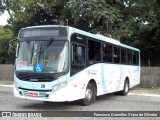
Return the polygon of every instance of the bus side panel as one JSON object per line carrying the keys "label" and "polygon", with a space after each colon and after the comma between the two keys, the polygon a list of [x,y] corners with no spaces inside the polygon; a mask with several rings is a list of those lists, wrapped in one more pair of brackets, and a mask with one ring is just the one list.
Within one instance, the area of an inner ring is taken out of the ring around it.
{"label": "bus side panel", "polygon": [[122,80],[121,81],[122,75],[122,69],[121,71],[122,67],[120,65],[108,64],[104,64],[104,70],[102,70],[106,73],[104,75],[104,79],[106,82],[107,89],[106,93],[111,93],[117,91],[121,88],[121,84]]}
{"label": "bus side panel", "polygon": [[129,76],[130,82],[130,88],[131,88],[139,84],[140,84],[140,67],[138,66],[130,66],[129,69],[129,74],[130,78]]}
{"label": "bus side panel", "polygon": [[99,63],[92,65],[81,71],[71,77],[71,81],[69,89],[70,88],[72,88],[68,91],[72,92],[71,100],[81,99],[85,98],[85,91],[88,84],[91,80],[95,81],[95,82],[97,86],[97,96],[102,95],[108,93],[108,88],[109,90],[107,83],[106,79],[105,81],[105,76],[107,75],[106,71],[104,71],[105,66],[104,65],[103,63]]}
{"label": "bus side panel", "polygon": [[105,93],[110,93],[123,90],[124,88],[124,83],[126,78],[130,79],[129,80],[130,86],[130,88],[135,86],[139,84],[140,84],[140,70],[139,66],[134,66],[113,64],[105,64],[104,67],[104,78],[102,75],[102,80],[103,78],[105,82],[106,80],[106,87],[107,89]]}

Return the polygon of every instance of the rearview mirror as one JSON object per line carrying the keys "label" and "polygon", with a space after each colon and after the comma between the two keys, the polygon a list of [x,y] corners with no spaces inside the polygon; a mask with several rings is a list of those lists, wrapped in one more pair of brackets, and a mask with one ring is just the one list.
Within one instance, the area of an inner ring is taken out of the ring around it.
{"label": "rearview mirror", "polygon": [[8,55],[9,54],[10,54],[13,47],[13,42],[18,40],[16,39],[18,38],[15,38],[9,41]]}

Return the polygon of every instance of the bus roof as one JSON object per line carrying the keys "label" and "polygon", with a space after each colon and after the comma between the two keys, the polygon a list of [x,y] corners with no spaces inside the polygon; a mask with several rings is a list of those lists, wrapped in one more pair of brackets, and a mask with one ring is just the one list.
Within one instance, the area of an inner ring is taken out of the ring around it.
{"label": "bus roof", "polygon": [[46,27],[44,28],[49,27],[65,27],[72,31],[71,33],[77,33],[90,37],[101,40],[102,41],[110,43],[123,47],[131,49],[138,51],[139,51],[139,49],[129,46],[120,42],[120,41],[107,37],[100,34],[94,34],[81,30],[70,26],[56,25],[41,25],[37,26],[32,26],[23,28],[20,30],[24,29],[37,28],[41,28]]}

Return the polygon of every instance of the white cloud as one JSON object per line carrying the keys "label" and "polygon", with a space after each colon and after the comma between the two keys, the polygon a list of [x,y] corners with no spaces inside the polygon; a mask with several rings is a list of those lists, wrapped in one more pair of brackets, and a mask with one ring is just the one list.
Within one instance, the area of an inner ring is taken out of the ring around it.
{"label": "white cloud", "polygon": [[0,25],[6,25],[7,23],[7,19],[9,19],[9,13],[8,15],[7,11],[5,11],[4,14],[3,13],[0,17]]}

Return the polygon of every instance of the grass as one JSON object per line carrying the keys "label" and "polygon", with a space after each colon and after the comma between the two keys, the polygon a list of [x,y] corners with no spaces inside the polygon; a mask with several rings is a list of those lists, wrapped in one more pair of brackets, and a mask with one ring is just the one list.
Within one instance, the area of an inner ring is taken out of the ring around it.
{"label": "grass", "polygon": [[7,81],[3,80],[5,81],[0,80],[0,84],[5,85],[13,85],[13,81]]}

